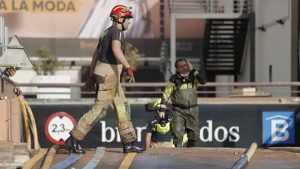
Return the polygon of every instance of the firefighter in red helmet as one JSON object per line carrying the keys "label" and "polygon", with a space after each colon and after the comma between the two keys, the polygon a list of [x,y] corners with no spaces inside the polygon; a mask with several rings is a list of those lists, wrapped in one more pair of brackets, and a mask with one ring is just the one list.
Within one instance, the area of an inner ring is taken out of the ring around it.
{"label": "firefighter in red helmet", "polygon": [[84,151],[79,144],[79,141],[83,140],[86,135],[96,123],[106,115],[106,111],[109,106],[116,112],[117,118],[117,125],[121,140],[123,144],[123,149],[124,153],[135,152],[141,153],[144,149],[133,145],[136,140],[136,133],[130,118],[130,110],[129,106],[126,102],[126,99],[120,84],[120,76],[122,69],[125,69],[129,77],[129,82],[135,82],[132,66],[128,62],[125,58],[124,53],[125,51],[124,31],[128,29],[132,17],[131,7],[127,7],[123,5],[117,5],[111,9],[110,16],[113,22],[112,26],[104,31],[100,38],[96,49],[94,53],[90,67],[89,79],[83,87],[84,91],[91,91],[96,87],[96,97],[95,102],[91,109],[82,116],[77,124],[70,133],[70,137],[66,140],[66,144],[69,148],[70,152],[79,154],[84,152]]}

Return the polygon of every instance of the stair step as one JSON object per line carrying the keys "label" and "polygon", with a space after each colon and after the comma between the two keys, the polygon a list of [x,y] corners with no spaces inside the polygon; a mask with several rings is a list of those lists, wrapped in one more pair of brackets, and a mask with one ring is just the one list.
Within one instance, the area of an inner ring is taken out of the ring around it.
{"label": "stair step", "polygon": [[223,50],[230,49],[235,50],[235,46],[233,45],[222,45],[216,46],[218,45],[210,45],[209,47],[208,45],[208,50],[215,49],[222,50],[225,49]]}
{"label": "stair step", "polygon": [[239,24],[229,23],[222,24],[224,23],[210,23],[210,26],[213,27],[218,27],[222,26],[227,27],[235,27],[233,26],[237,25]]}
{"label": "stair step", "polygon": [[239,30],[211,30],[209,33],[209,35],[238,35],[244,33],[243,31]]}
{"label": "stair step", "polygon": [[219,54],[219,55],[214,54],[216,55],[211,54],[206,57],[208,58],[235,58],[235,55],[229,54],[221,54],[223,55]]}
{"label": "stair step", "polygon": [[209,45],[222,45],[220,46],[224,45],[225,46],[230,45],[234,45],[234,43],[230,42],[231,43],[223,42],[210,42]]}
{"label": "stair step", "polygon": [[241,43],[237,44],[231,43],[228,43],[220,45],[212,44],[214,45],[210,45],[206,48],[209,50],[210,49],[223,49],[221,48],[228,49],[233,49],[237,50],[238,48],[243,46],[245,44],[239,44]]}
{"label": "stair step", "polygon": [[213,63],[218,62],[224,62],[222,61],[227,62],[234,62],[235,60],[236,59],[232,57],[230,58],[209,58],[205,59],[206,64],[207,63],[211,62],[209,63],[215,62]]}
{"label": "stair step", "polygon": [[217,34],[210,34],[210,36],[208,37],[213,38],[221,38],[219,39],[228,38],[235,38],[235,35],[233,34],[229,35]]}
{"label": "stair step", "polygon": [[234,67],[235,65],[236,64],[232,61],[228,62],[223,61],[221,62],[206,62],[206,66],[208,67],[221,66],[225,66]]}
{"label": "stair step", "polygon": [[211,52],[216,51],[220,52],[224,51],[225,52],[230,52],[228,51],[232,52],[236,51],[234,47],[228,47],[224,48],[226,47],[223,48],[212,46],[207,48],[209,49],[206,51]]}
{"label": "stair step", "polygon": [[210,40],[241,40],[244,38],[240,37],[210,37]]}
{"label": "stair step", "polygon": [[211,70],[207,71],[206,70],[207,74],[214,75],[231,75],[235,74],[235,71],[233,70],[212,70],[210,71]]}
{"label": "stair step", "polygon": [[216,55],[217,54],[212,55],[214,54],[210,54],[210,56],[209,54],[207,58],[206,56],[206,60],[209,59],[218,59],[231,60],[229,59],[233,60],[231,59],[236,59],[234,55],[230,54]]}
{"label": "stair step", "polygon": [[221,58],[223,59],[219,58],[218,59],[212,58],[208,58],[210,59],[206,59],[206,63],[217,62],[231,63],[235,61],[234,60],[233,58],[227,59]]}
{"label": "stair step", "polygon": [[233,55],[237,52],[233,51],[208,51],[208,54],[233,54]]}
{"label": "stair step", "polygon": [[209,46],[211,47],[206,47],[208,48],[207,52],[214,51],[231,51],[235,52],[238,51],[238,49],[237,51],[235,47],[226,47],[220,48],[222,47]]}
{"label": "stair step", "polygon": [[215,43],[213,42],[224,43],[222,42],[229,43],[236,43],[236,41],[240,41],[243,39],[239,38],[221,38],[211,37],[209,42]]}
{"label": "stair step", "polygon": [[204,46],[205,60],[205,64],[207,73],[211,73],[215,75],[220,74],[227,74],[234,75],[238,70],[240,66],[240,62],[242,53],[244,48],[245,40],[245,34],[247,33],[248,25],[248,19],[213,19],[208,21],[206,28]]}
{"label": "stair step", "polygon": [[227,33],[219,32],[210,32],[209,36],[210,35],[218,35],[216,36],[222,35],[231,36],[235,36],[236,34],[233,30],[232,33],[229,33],[225,32]]}
{"label": "stair step", "polygon": [[239,34],[240,34],[240,33],[233,30],[231,31],[233,32],[228,32],[228,29],[227,32],[223,32],[223,30],[217,30],[219,31],[215,31],[209,32],[208,36],[209,35],[229,35],[233,36]]}
{"label": "stair step", "polygon": [[[207,67],[206,72],[213,71],[217,71],[215,72],[220,71],[227,71],[225,70],[230,71],[234,71],[234,68],[232,67]],[[222,72],[217,72],[220,73]]]}
{"label": "stair step", "polygon": [[212,23],[211,25],[212,27],[217,26],[223,26],[238,27],[242,27],[246,25],[245,23]]}
{"label": "stair step", "polygon": [[247,26],[247,24],[223,24],[219,23],[221,24],[213,24],[212,23],[211,28],[246,28]]}
{"label": "stair step", "polygon": [[227,44],[232,46],[228,46],[224,45],[223,46],[219,45],[221,46],[211,45],[206,47],[207,50],[205,51],[220,51],[225,50],[230,51],[228,50],[237,51],[237,47],[239,46],[234,46],[234,45],[232,42],[231,44]]}
{"label": "stair step", "polygon": [[219,71],[229,71],[227,72],[226,73],[226,74],[230,72],[231,73],[235,72],[235,69],[231,68],[222,67],[218,68],[220,67],[216,68],[209,69],[205,72],[209,72],[210,75],[210,72],[217,72],[217,74],[221,74],[224,73]]}
{"label": "stair step", "polygon": [[238,22],[244,22],[247,20],[245,19],[219,19],[221,20],[215,19],[211,19],[210,21],[211,23],[216,22],[214,23],[219,23],[226,22],[224,23]]}
{"label": "stair step", "polygon": [[239,40],[239,41],[226,40],[214,39],[216,40],[211,40],[210,43],[220,43],[228,45],[235,45],[235,47],[239,46],[244,43],[242,42],[244,41]]}
{"label": "stair step", "polygon": [[[211,31],[222,31],[222,30],[226,31],[230,30],[234,30],[234,28],[230,27],[231,28],[227,27],[214,27],[216,28],[211,28]],[[238,30],[242,31],[248,29],[246,28],[239,28]]]}
{"label": "stair step", "polygon": [[235,65],[233,62],[229,63],[223,63],[222,61],[222,65],[220,62],[212,63],[208,62],[210,63],[206,63],[206,66],[209,67],[234,67]]}

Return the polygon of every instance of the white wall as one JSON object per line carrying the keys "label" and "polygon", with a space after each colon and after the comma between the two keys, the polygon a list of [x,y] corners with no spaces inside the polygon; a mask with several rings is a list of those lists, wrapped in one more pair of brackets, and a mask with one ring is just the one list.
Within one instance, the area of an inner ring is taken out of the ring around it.
{"label": "white wall", "polygon": [[[245,55],[242,61],[241,66],[241,73],[238,78],[238,82],[249,82],[251,81],[250,72],[251,67],[250,62],[250,57],[251,53],[250,50],[251,50],[250,46],[245,46],[245,49],[243,50],[247,50]],[[248,43],[250,44],[250,40]]]}
{"label": "white wall", "polygon": [[[70,82],[73,83],[80,83],[81,81],[81,68],[79,67],[73,67],[72,69],[68,70],[59,70],[54,74],[57,75],[66,75],[70,76],[71,80]],[[71,97],[72,99],[76,99],[81,98],[81,88],[79,87],[71,87]]]}
{"label": "white wall", "polygon": [[[16,81],[18,83],[40,83],[35,81],[37,76],[36,72],[33,70],[18,70],[16,74],[12,78],[12,80]],[[80,83],[81,81],[81,71],[80,67],[72,67],[74,68],[70,69],[59,70],[55,72],[55,75],[64,75],[69,76],[70,80],[69,84],[70,83]],[[81,98],[81,88],[79,87],[73,87],[69,90],[70,92],[70,98],[72,99],[76,99]],[[34,93],[38,91],[38,88],[36,87],[21,87],[21,90],[24,92],[32,92]],[[50,92],[52,91],[48,91],[46,92]],[[65,91],[60,91],[62,92],[64,92]],[[60,92],[59,91],[55,91],[58,92]]]}
{"label": "white wall", "polygon": [[[233,89],[232,87],[226,86],[224,87],[216,87],[216,97],[226,97],[232,94],[231,92]],[[230,75],[217,75],[215,80],[216,82],[220,82],[229,83],[234,82],[234,76]]]}
{"label": "white wall", "polygon": [[[256,25],[255,35],[255,59],[256,68],[255,70],[256,82],[269,82],[269,65],[272,65],[272,81],[291,81],[291,35],[291,21],[290,17],[286,21],[284,25],[277,24],[273,26],[266,28],[265,32],[258,30],[257,27],[264,25],[270,24],[276,20],[281,18],[290,16],[291,11],[289,11],[289,6],[290,0],[256,0],[255,3]],[[286,91],[285,95],[290,92],[290,89],[286,87],[282,87],[278,88],[272,88],[272,91]],[[269,89],[264,89],[265,91]]]}

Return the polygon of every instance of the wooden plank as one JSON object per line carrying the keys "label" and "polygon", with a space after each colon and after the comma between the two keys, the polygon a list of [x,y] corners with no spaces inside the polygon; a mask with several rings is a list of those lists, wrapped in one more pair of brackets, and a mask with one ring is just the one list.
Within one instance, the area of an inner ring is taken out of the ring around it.
{"label": "wooden plank", "polygon": [[32,169],[35,164],[44,157],[48,150],[46,149],[40,149],[37,154],[34,155],[33,158],[32,158],[26,162],[23,166],[23,169]]}
{"label": "wooden plank", "polygon": [[253,155],[257,148],[257,144],[256,143],[252,143],[246,154],[243,154],[240,159],[235,162],[231,168],[232,169],[241,169],[245,167],[250,161]]}
{"label": "wooden plank", "polygon": [[21,143],[21,135],[22,128],[21,113],[20,102],[16,99],[12,99],[10,100],[11,102],[10,106],[11,114],[11,123],[12,127],[11,132],[12,130],[12,136],[11,141],[15,143]]}
{"label": "wooden plank", "polygon": [[12,132],[11,128],[12,130],[11,117],[11,107],[10,98],[9,100],[5,100],[6,104],[6,109],[7,107],[6,114],[6,122],[7,132],[6,134],[8,135],[6,136],[8,141],[11,141],[12,139]]}
{"label": "wooden plank", "polygon": [[137,154],[138,153],[128,153],[123,160],[120,166],[119,165],[119,169],[129,169],[129,168],[131,164],[135,158]]}
{"label": "wooden plank", "polygon": [[6,81],[4,81],[4,92],[2,93],[4,97],[5,96],[9,99],[16,98],[16,94],[14,92],[15,86],[12,84]]}
{"label": "wooden plank", "polygon": [[57,145],[52,145],[46,156],[46,158],[45,158],[43,163],[41,169],[50,169],[51,166],[54,159],[56,153],[59,148],[59,146]]}
{"label": "wooden plank", "polygon": [[0,141],[7,141],[7,125],[6,121],[7,117],[6,118],[7,114],[7,105],[5,100],[0,100]]}
{"label": "wooden plank", "polygon": [[78,161],[83,155],[84,154],[77,154],[71,153],[67,158],[51,167],[51,169],[63,169],[67,168]]}
{"label": "wooden plank", "polygon": [[101,161],[104,156],[105,152],[105,148],[103,147],[98,147],[96,150],[95,154],[92,158],[82,169],[92,169],[96,168],[96,167],[100,161]]}

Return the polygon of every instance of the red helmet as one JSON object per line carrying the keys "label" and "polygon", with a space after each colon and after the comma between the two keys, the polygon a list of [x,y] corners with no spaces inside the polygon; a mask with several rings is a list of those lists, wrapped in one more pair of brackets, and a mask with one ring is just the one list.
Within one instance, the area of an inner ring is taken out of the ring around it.
{"label": "red helmet", "polygon": [[131,7],[127,7],[123,5],[117,5],[113,7],[111,11],[110,16],[113,20],[118,20],[120,18],[133,18],[131,9],[133,8]]}

